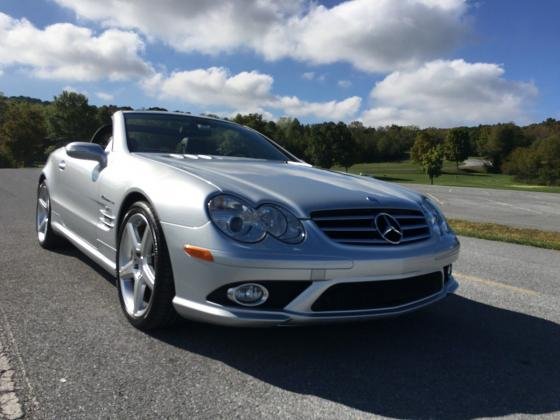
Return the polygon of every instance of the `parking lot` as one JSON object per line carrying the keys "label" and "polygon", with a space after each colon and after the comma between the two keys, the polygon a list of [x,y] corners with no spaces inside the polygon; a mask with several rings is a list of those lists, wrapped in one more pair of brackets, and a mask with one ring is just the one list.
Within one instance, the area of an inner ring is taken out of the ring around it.
{"label": "parking lot", "polygon": [[460,418],[539,415],[560,417],[560,252],[461,237],[462,254],[454,269],[461,286],[457,294],[432,307],[404,317],[366,323],[297,328],[254,329],[226,328],[186,322],[172,329],[148,334],[133,329],[121,314],[113,279],[71,246],[59,252],[47,252],[36,244],[33,222],[37,170],[0,170],[0,343],[14,373],[15,390],[23,411],[33,418],[166,418],[170,417],[229,418],[289,417],[294,418],[350,418],[376,416],[407,418]]}

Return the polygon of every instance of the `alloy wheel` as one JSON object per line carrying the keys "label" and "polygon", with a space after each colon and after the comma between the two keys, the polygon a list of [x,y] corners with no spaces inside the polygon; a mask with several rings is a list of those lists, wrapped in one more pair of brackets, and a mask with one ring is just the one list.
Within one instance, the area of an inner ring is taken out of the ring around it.
{"label": "alloy wheel", "polygon": [[119,249],[119,282],[125,309],[130,316],[137,318],[143,316],[148,309],[153,298],[156,278],[155,263],[155,244],[154,235],[146,217],[140,213],[134,213],[127,221],[121,234]]}

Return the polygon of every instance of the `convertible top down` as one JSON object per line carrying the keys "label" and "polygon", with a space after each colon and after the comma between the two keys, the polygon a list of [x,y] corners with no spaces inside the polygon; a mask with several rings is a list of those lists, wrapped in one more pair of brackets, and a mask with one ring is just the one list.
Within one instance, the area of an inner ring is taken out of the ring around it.
{"label": "convertible top down", "polygon": [[90,143],[74,142],[51,153],[39,179],[36,224],[39,243],[46,248],[57,247],[64,237],[117,278],[118,295],[125,316],[135,326],[144,330],[164,326],[180,315],[192,319],[231,325],[276,325],[375,318],[405,313],[438,301],[458,288],[451,268],[459,253],[459,242],[436,205],[430,199],[403,187],[370,178],[316,168],[303,162],[260,133],[228,121],[179,113],[134,111],[115,112],[112,124],[98,129]]}

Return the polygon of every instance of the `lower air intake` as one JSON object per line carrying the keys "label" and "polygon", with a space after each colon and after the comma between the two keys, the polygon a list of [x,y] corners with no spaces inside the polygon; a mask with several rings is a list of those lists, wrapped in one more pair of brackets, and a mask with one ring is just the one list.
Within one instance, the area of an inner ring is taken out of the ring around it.
{"label": "lower air intake", "polygon": [[364,282],[342,283],[331,286],[312,304],[312,311],[337,311],[382,309],[406,305],[427,298],[441,291],[443,286],[443,277],[441,272],[435,272],[429,274],[402,279]]}

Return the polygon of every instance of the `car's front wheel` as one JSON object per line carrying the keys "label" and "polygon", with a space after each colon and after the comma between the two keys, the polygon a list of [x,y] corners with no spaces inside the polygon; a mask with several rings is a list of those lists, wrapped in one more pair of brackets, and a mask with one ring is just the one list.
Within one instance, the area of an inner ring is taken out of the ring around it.
{"label": "car's front wheel", "polygon": [[120,303],[124,313],[131,324],[140,329],[145,330],[159,328],[170,324],[178,317],[171,303],[175,293],[172,271],[167,249],[161,228],[150,206],[144,202],[137,202],[129,208],[119,228],[117,260],[117,285]]}

